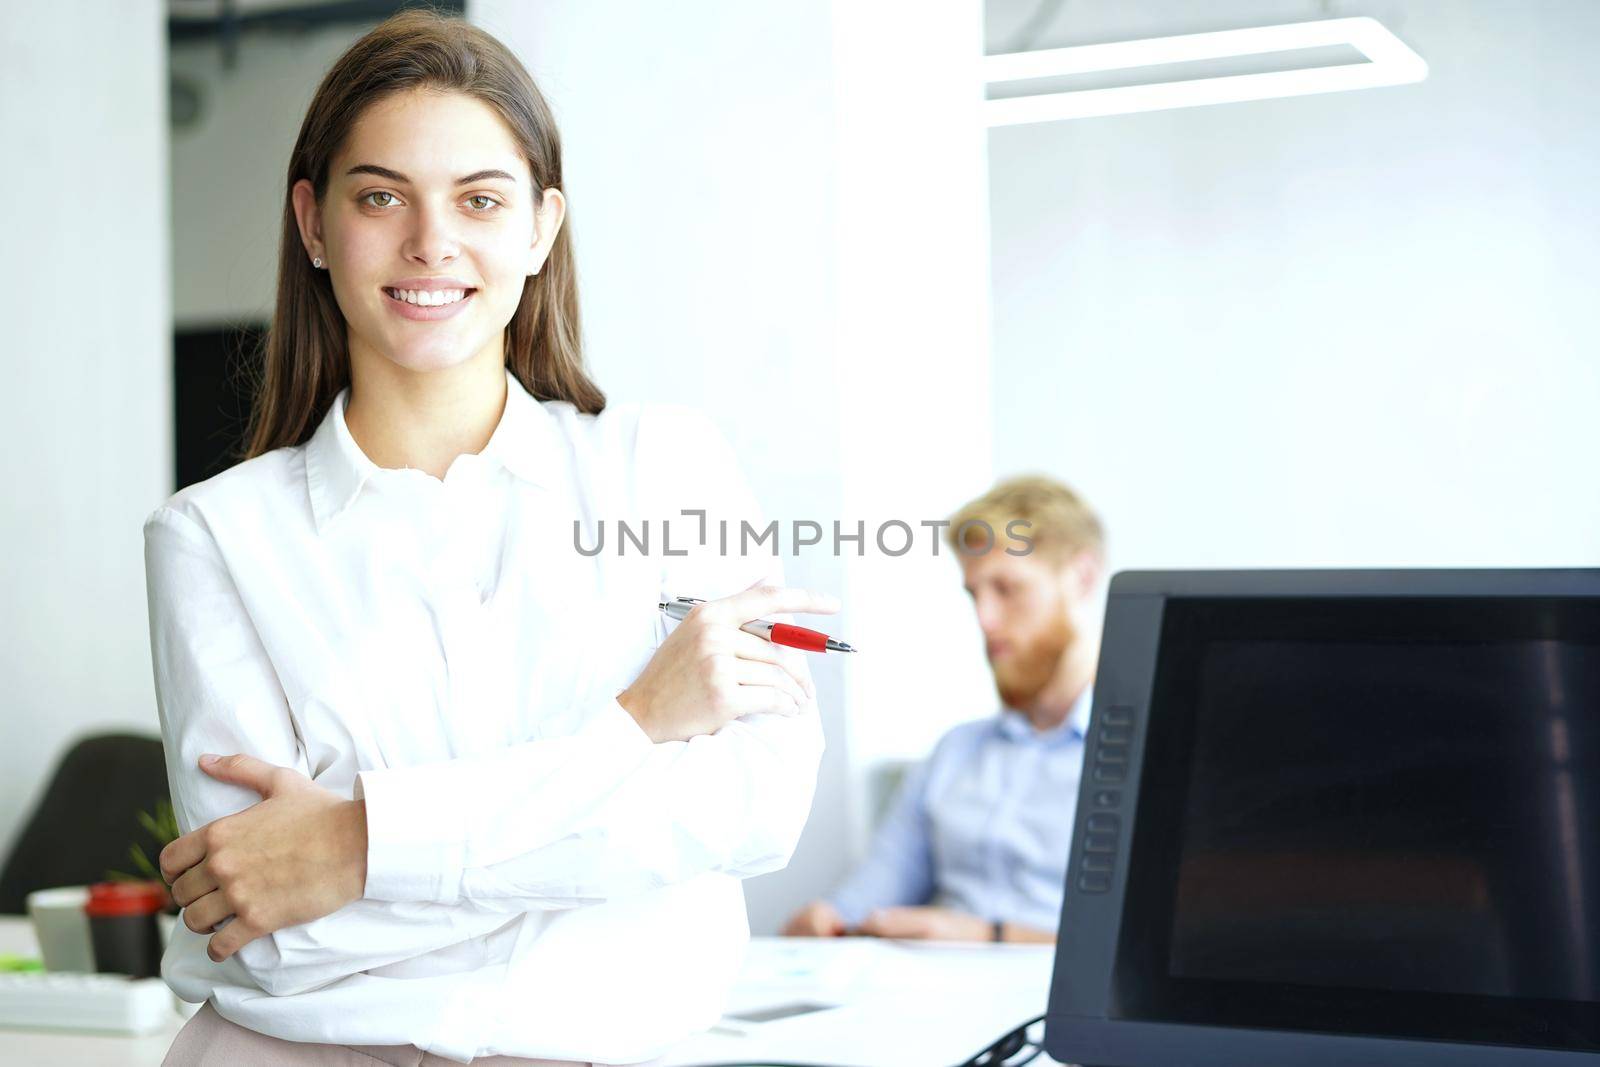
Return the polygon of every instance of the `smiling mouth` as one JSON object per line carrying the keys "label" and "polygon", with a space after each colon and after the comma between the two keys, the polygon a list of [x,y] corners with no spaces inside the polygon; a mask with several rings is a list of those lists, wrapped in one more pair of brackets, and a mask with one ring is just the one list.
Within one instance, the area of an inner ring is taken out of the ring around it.
{"label": "smiling mouth", "polygon": [[386,296],[395,301],[419,307],[439,307],[452,305],[468,298],[476,292],[475,288],[452,290],[424,291],[406,291],[383,287]]}

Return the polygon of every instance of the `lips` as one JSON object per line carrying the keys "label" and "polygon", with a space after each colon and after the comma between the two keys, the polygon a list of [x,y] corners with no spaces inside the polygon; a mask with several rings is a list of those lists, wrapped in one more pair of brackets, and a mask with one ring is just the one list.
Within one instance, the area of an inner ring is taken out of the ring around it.
{"label": "lips", "polygon": [[[446,306],[446,303],[453,303],[470,295],[476,291],[473,287],[465,286],[441,287],[386,287],[381,290],[389,297],[397,301],[423,307]],[[447,294],[453,297],[457,292],[463,295],[443,303],[423,302],[429,301],[441,294]],[[405,299],[404,293],[415,293],[419,298],[415,301]]]}
{"label": "lips", "polygon": [[424,305],[414,304],[395,297],[390,289],[384,288],[385,304],[401,317],[413,321],[434,321],[454,317],[467,307],[475,297],[477,290],[468,288],[461,299],[442,305]]}
{"label": "lips", "polygon": [[475,287],[458,276],[438,275],[440,276],[414,276],[397,279],[391,283],[386,283],[386,287],[403,290],[435,291],[449,289],[470,289]]}

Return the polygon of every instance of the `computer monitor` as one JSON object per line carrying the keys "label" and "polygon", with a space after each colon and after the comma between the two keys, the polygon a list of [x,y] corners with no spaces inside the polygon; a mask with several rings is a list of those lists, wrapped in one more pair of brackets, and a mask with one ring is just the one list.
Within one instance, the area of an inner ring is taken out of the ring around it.
{"label": "computer monitor", "polygon": [[1047,1018],[1046,1048],[1058,1061],[1103,1067],[1237,1067],[1407,1064],[1457,1067],[1592,1064],[1600,1049],[1600,570],[1125,572],[1112,579]]}

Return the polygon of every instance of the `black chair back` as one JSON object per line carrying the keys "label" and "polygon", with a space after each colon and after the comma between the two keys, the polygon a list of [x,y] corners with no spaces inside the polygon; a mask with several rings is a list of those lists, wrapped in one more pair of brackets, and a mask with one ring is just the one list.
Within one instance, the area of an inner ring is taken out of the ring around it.
{"label": "black chair back", "polygon": [[137,874],[128,847],[138,841],[154,863],[161,845],[143,829],[136,815],[142,810],[154,814],[157,804],[170,798],[162,745],[158,737],[126,734],[91,736],[76,743],[63,758],[36,809],[26,823],[0,873],[0,913],[25,913],[27,894],[37,889],[105,881],[108,869]]}

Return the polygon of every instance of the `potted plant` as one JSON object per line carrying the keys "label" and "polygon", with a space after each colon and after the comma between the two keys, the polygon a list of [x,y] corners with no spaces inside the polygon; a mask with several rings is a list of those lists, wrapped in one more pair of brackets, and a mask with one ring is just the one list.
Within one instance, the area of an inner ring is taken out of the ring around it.
{"label": "potted plant", "polygon": [[[106,879],[112,881],[144,881],[153,882],[161,886],[166,904],[160,917],[164,939],[170,937],[179,910],[161,873],[157,862],[152,859],[144,843],[137,839],[129,844],[128,855],[134,869],[132,873],[120,870],[107,870]],[[170,801],[164,799],[156,802],[153,813],[141,810],[136,815],[137,821],[154,844],[157,856],[162,848],[180,835],[174,808]]]}

